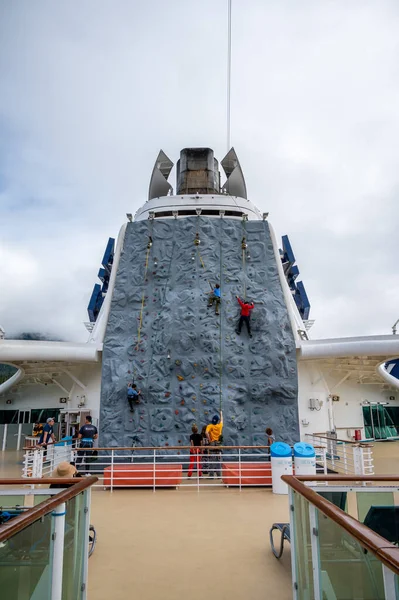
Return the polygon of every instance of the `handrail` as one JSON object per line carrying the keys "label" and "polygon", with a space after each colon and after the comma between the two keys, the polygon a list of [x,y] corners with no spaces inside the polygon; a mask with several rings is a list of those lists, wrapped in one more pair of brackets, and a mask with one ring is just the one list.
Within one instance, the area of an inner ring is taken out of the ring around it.
{"label": "handrail", "polygon": [[[63,444],[65,446],[72,445],[73,442],[78,441],[78,438],[73,438],[70,440],[59,440],[51,441],[35,445],[36,446],[25,446],[21,449],[26,450],[39,450],[45,447]],[[35,438],[35,439],[39,439],[39,436],[35,436]],[[24,436],[27,437],[34,437],[34,436]]]}
{"label": "handrail", "polygon": [[[30,479],[28,484],[44,484],[61,483],[72,486],[61,491],[47,500],[39,504],[31,509],[12,519],[7,523],[0,526],[0,543],[2,543],[39,519],[52,511],[60,504],[69,500],[76,496],[95,483],[99,478],[92,476],[78,479],[76,478],[54,478]],[[14,479],[0,479],[0,485],[22,485],[26,486],[26,480]]]}
{"label": "handrail", "polygon": [[376,533],[336,506],[307,486],[302,481],[349,481],[399,481],[399,476],[377,476],[373,477],[367,476],[319,476],[315,475],[309,476],[300,476],[284,475],[280,478],[299,494],[358,541],[361,546],[365,548],[373,554],[383,563],[394,572],[399,575],[399,549],[380,535]]}
{"label": "handrail", "polygon": [[[153,447],[155,446],[147,447],[136,446],[132,447],[97,447],[93,446],[92,450],[101,451],[141,451],[145,450],[152,451],[157,450],[155,451],[184,450],[189,450],[193,448],[193,446],[171,446]],[[239,449],[270,449],[270,446],[225,446],[215,446],[208,445],[204,446],[199,446],[199,448],[207,449],[212,450],[221,449],[219,450],[232,449],[236,450]],[[318,446],[314,445],[313,448],[324,448],[324,446]],[[31,448],[26,448],[29,450],[35,450],[39,448],[33,447]]]}
{"label": "handrail", "polygon": [[372,444],[367,442],[363,442],[350,440],[344,440],[339,438],[331,437],[327,436],[323,434],[314,433],[312,434],[306,434],[306,436],[314,437],[318,437],[322,439],[326,439],[330,441],[337,442],[343,442],[349,444],[353,444],[358,446],[367,447],[371,447],[374,445]]}

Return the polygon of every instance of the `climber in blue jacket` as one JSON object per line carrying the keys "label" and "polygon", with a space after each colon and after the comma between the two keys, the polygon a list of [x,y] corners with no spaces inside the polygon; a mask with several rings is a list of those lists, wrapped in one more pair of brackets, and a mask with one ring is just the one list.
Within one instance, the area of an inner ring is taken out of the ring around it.
{"label": "climber in blue jacket", "polygon": [[208,303],[208,307],[211,307],[215,302],[215,314],[219,316],[219,308],[221,300],[221,294],[220,285],[216,284],[214,289],[210,292],[209,302]]}
{"label": "climber in blue jacket", "polygon": [[137,388],[136,384],[130,383],[128,385],[127,393],[127,397],[129,404],[130,408],[130,412],[134,413],[134,406],[136,403],[136,405],[140,403],[141,394],[141,390],[137,390]]}

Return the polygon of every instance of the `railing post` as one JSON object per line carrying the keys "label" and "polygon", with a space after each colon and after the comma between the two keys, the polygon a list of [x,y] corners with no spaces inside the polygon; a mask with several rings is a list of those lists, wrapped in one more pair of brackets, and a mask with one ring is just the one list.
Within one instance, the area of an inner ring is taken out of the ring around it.
{"label": "railing post", "polygon": [[346,448],[346,444],[344,444],[343,449],[344,467],[344,473],[347,474],[348,472],[347,459]]}
{"label": "railing post", "polygon": [[397,594],[395,579],[395,573],[389,569],[386,565],[383,564],[382,567],[383,578],[385,597],[386,600],[394,600],[398,597]]}
{"label": "railing post", "polygon": [[239,490],[241,493],[242,489],[242,484],[241,467],[241,448],[238,449],[239,457]]}
{"label": "railing post", "polygon": [[326,454],[327,454],[326,448],[324,445],[322,448],[323,462],[324,473],[326,476],[328,472],[327,463],[327,458]]}
{"label": "railing post", "polygon": [[318,519],[315,506],[309,504],[309,522],[310,528],[311,548],[314,594],[314,600],[321,600],[321,572],[320,563],[319,542]]}
{"label": "railing post", "polygon": [[156,449],[154,449],[153,452],[153,491],[154,493],[156,488],[155,485],[156,467]]}
{"label": "railing post", "polygon": [[2,448],[3,453],[6,449],[7,435],[8,426],[6,423],[4,426],[3,436],[2,447]]}
{"label": "railing post", "polygon": [[[91,496],[91,486],[85,490],[84,495],[84,512],[85,516],[84,521],[84,531],[83,548],[89,548],[89,534],[90,518]],[[83,567],[82,580],[83,593],[80,600],[84,600],[87,598],[88,576],[88,553],[82,552]]]}
{"label": "railing post", "polygon": [[[52,514],[52,517],[55,519],[53,531],[52,562],[52,567],[51,600],[62,600],[63,568],[64,542],[65,524],[66,504],[62,502]],[[86,547],[85,550],[87,552]]]}
{"label": "railing post", "polygon": [[363,448],[360,446],[353,446],[353,459],[355,471],[355,474],[362,475],[364,475],[364,465]]}
{"label": "railing post", "polygon": [[111,494],[113,491],[113,479],[114,461],[114,451],[112,448],[111,453],[111,476],[110,480]]}
{"label": "railing post", "polygon": [[17,451],[21,450],[20,449],[21,442],[22,428],[22,423],[19,423],[18,428],[17,447]]}
{"label": "railing post", "polygon": [[199,493],[199,475],[200,469],[202,466],[200,467],[200,456],[199,449],[195,448],[196,451],[197,449],[196,460],[197,478],[197,490]]}
{"label": "railing post", "polygon": [[[29,450],[27,450],[24,455],[23,466],[23,477],[26,478],[28,477],[28,473],[29,455]],[[33,464],[32,466],[32,477],[33,475]]]}
{"label": "railing post", "polygon": [[288,486],[288,496],[289,500],[290,520],[291,542],[291,566],[292,576],[293,596],[293,600],[297,600],[298,596],[298,577],[297,573],[296,556],[296,532],[295,527],[299,525],[299,519],[296,523],[296,517],[294,511],[294,493],[291,487]]}

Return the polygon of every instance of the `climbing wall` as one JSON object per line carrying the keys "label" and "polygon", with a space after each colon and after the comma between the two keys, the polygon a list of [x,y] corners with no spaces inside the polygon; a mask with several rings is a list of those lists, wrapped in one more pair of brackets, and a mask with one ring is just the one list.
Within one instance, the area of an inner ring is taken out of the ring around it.
{"label": "climbing wall", "polygon": [[[298,441],[297,380],[295,345],[283,296],[267,222],[261,221],[244,222],[219,218],[191,217],[182,219],[144,221],[128,224],[113,295],[103,352],[100,443],[104,446],[167,446],[187,444],[193,422],[201,429],[222,406],[224,417],[224,444],[266,444],[265,427],[271,427],[279,440],[290,442]],[[256,303],[252,318],[253,339],[249,338],[244,326],[240,337],[234,332],[240,311],[235,295],[245,295]],[[133,380],[142,391],[144,401],[131,414],[126,397],[127,383]],[[210,283],[220,283],[222,294],[220,316],[215,315],[215,309],[207,307]],[[244,260],[241,244],[244,235],[248,245]],[[153,239],[152,247],[147,251],[149,236]],[[193,244],[198,232],[200,246]]]}

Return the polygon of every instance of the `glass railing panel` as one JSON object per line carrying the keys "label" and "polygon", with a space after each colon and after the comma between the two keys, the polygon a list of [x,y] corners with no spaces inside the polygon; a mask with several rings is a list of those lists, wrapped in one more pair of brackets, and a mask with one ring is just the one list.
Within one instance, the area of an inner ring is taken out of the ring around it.
{"label": "glass railing panel", "polygon": [[293,491],[294,523],[294,531],[291,531],[291,539],[293,540],[295,556],[295,567],[296,571],[295,578],[298,590],[298,598],[301,600],[312,600],[314,597],[312,560],[311,551],[310,526],[309,513],[309,504],[304,497]]}
{"label": "glass railing panel", "polygon": [[337,600],[383,600],[385,596],[382,569],[382,563],[372,554],[361,547],[357,541],[332,520],[316,509],[315,509],[317,524],[318,555],[313,559],[319,562],[320,583],[322,592],[321,597],[331,597]]}
{"label": "glass railing panel", "polygon": [[64,551],[63,576],[63,585],[62,600],[76,600],[82,596],[82,589],[84,566],[84,562],[88,560],[88,547],[85,546],[86,530],[86,519],[85,506],[87,505],[85,492],[70,500],[67,504],[67,508],[65,526]]}
{"label": "glass railing panel", "polygon": [[51,565],[53,524],[51,515],[47,515],[24,529],[0,545],[0,596],[9,599],[16,598],[20,600],[51,600]]}
{"label": "glass railing panel", "polygon": [[395,504],[393,491],[360,491],[356,492],[358,515],[358,519],[360,522],[364,522],[369,512],[371,507],[377,507],[384,506],[393,507]]}

